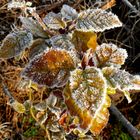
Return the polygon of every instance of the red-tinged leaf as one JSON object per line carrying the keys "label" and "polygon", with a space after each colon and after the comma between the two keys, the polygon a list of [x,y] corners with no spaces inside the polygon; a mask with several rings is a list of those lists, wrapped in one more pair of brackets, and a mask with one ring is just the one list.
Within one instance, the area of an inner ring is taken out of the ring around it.
{"label": "red-tinged leaf", "polygon": [[31,61],[29,65],[27,66],[22,74],[24,76],[36,82],[41,85],[46,85],[52,88],[55,87],[59,87],[63,86],[67,82],[69,75],[69,71],[73,69],[74,69],[75,65],[73,60],[70,54],[66,50],[58,49],[49,49],[47,50],[36,57],[32,60]]}

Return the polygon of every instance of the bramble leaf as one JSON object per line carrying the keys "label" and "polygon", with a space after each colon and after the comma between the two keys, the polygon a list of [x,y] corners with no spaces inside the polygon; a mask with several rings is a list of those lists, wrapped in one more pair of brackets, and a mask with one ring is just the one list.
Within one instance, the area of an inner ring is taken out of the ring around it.
{"label": "bramble leaf", "polygon": [[28,30],[36,37],[48,38],[48,35],[46,31],[44,31],[44,30],[39,23],[35,20],[31,18],[23,17],[21,15],[20,19],[24,28]]}
{"label": "bramble leaf", "polygon": [[92,48],[94,51],[96,49],[97,43],[97,37],[96,33],[90,32],[86,32],[75,30],[72,36],[72,42],[74,43],[75,47],[79,52],[83,51],[84,53],[87,49]]}
{"label": "bramble leaf", "polygon": [[112,66],[110,67],[106,67],[102,69],[104,70],[102,70],[104,75],[106,78],[108,82],[108,85],[113,88],[118,89],[123,92],[126,97],[128,100],[128,102],[131,102],[131,100],[129,96],[129,91],[133,90],[136,91],[140,91],[140,76],[136,75],[134,75],[134,76],[124,70],[121,70],[118,68]]}
{"label": "bramble leaf", "polygon": [[24,76],[28,78],[41,85],[46,85],[50,87],[51,88],[56,87],[60,87],[64,85],[65,85],[69,76],[69,71],[73,69],[74,69],[75,65],[73,60],[71,56],[68,51],[59,49],[55,49],[51,48],[52,49],[48,49],[44,52],[37,56],[33,59],[31,61],[28,66],[27,66],[22,74]]}
{"label": "bramble leaf", "polygon": [[102,32],[108,29],[112,29],[113,28],[122,26],[122,24],[118,18],[117,16],[110,12],[104,11],[106,10],[98,9],[89,9],[84,11],[83,11],[80,13],[79,13],[77,22],[76,27],[77,30],[85,31],[86,32],[90,31],[97,32]]}
{"label": "bramble leaf", "polygon": [[33,38],[32,34],[30,32],[26,31],[17,31],[19,32],[14,32],[7,35],[3,41],[2,45],[0,47],[0,58],[11,58],[16,56],[20,54],[23,50],[31,45]]}
{"label": "bramble leaf", "polygon": [[96,66],[99,67],[110,66],[112,65],[120,67],[122,65],[123,65],[128,55],[127,54],[126,50],[121,48],[119,48],[114,44],[110,43],[108,44],[104,43],[102,44],[99,46],[98,46],[96,51],[95,52],[93,59],[95,63]]}
{"label": "bramble leaf", "polygon": [[64,90],[65,104],[66,102],[67,107],[70,112],[71,115],[76,116],[79,118],[80,126],[83,130],[87,132],[89,130],[95,135],[99,134],[100,132],[105,126],[108,121],[109,113],[107,108],[110,106],[110,99],[106,93],[107,88],[106,83],[106,81],[101,72],[100,69],[93,67],[87,67],[85,70],[77,69],[71,72],[70,78],[70,82],[66,87]]}
{"label": "bramble leaf", "polygon": [[67,20],[73,20],[77,18],[78,16],[78,12],[77,14],[76,10],[69,6],[65,4],[64,4],[61,10],[62,17],[66,19]]}
{"label": "bramble leaf", "polygon": [[57,13],[59,14],[56,14],[52,12],[50,12],[50,14],[49,12],[43,20],[47,27],[51,28],[49,29],[53,29],[57,30],[61,28],[65,28],[66,27],[66,23],[62,20],[61,14]]}

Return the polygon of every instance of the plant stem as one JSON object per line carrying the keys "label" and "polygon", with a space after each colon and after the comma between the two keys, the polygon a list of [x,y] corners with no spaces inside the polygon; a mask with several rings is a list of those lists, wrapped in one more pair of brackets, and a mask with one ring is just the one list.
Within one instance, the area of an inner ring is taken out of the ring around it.
{"label": "plant stem", "polygon": [[110,109],[112,116],[113,114],[120,123],[121,121],[121,123],[131,136],[136,140],[140,140],[140,131],[138,131],[138,129],[133,126],[124,116],[117,108],[116,106],[112,105],[111,105]]}

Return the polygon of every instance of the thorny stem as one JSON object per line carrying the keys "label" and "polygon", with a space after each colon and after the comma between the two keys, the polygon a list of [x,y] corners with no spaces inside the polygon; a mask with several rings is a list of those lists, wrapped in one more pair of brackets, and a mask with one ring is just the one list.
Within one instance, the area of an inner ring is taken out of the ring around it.
{"label": "thorny stem", "polygon": [[110,110],[112,114],[112,116],[113,114],[120,123],[121,121],[121,123],[132,137],[136,140],[140,140],[140,131],[139,133],[138,129],[135,128],[124,116],[117,108],[116,106],[112,105],[111,104]]}

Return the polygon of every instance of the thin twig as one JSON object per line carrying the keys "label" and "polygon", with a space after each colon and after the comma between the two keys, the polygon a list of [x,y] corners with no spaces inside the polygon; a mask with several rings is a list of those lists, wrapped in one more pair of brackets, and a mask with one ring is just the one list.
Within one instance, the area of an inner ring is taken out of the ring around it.
{"label": "thin twig", "polygon": [[60,7],[63,3],[67,1],[68,0],[62,0],[64,1],[59,1],[55,3],[50,5],[46,5],[38,6],[36,9],[38,14],[43,14],[41,13],[47,12],[56,8],[56,7]]}
{"label": "thin twig", "polygon": [[84,0],[77,0],[75,4],[74,3],[73,8],[75,8]]}
{"label": "thin twig", "polygon": [[135,12],[139,14],[140,14],[140,10],[139,12],[128,0],[122,0],[122,2],[123,2],[131,9]]}
{"label": "thin twig", "polygon": [[111,113],[115,116],[118,121],[121,122],[121,123],[132,137],[136,140],[140,140],[140,131],[139,133],[138,129],[135,128],[124,116],[114,105],[111,105],[110,109]]}

